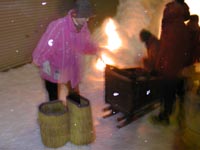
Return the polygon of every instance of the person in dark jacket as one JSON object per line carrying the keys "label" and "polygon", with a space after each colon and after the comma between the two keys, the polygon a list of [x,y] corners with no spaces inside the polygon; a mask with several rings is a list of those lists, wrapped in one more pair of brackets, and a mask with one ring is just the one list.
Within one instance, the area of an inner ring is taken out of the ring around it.
{"label": "person in dark jacket", "polygon": [[200,60],[200,28],[198,22],[199,22],[199,18],[198,15],[194,15],[196,14],[192,15],[191,14],[189,22],[187,23],[187,27],[189,31],[190,37],[189,35],[190,39],[190,47],[191,57],[187,65],[191,65],[195,63],[195,62],[199,62]]}
{"label": "person in dark jacket", "polygon": [[189,47],[189,33],[186,26],[184,22],[189,19],[190,15],[189,8],[187,4],[182,0],[174,0],[166,4],[163,15],[162,21],[160,41],[160,49],[158,54],[158,58],[156,64],[156,69],[159,73],[159,74],[163,76],[162,91],[163,98],[161,100],[161,108],[158,116],[151,117],[154,123],[161,123],[169,126],[170,120],[170,116],[173,111],[173,105],[176,99],[176,90],[178,82],[177,78],[180,72],[184,67],[188,59]]}
{"label": "person in dark jacket", "polygon": [[158,51],[159,53],[159,48],[160,42],[158,38],[149,31],[145,29],[142,29],[140,32],[140,38],[142,42],[144,42],[145,45],[147,49],[147,57],[143,59],[144,67],[147,71],[152,72],[156,71],[155,70],[155,65],[157,57]]}

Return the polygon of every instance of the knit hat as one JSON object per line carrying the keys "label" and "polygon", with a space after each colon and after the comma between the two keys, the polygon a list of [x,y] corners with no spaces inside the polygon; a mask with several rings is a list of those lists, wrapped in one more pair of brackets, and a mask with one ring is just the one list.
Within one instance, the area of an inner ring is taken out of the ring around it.
{"label": "knit hat", "polygon": [[88,18],[93,16],[94,15],[93,12],[92,6],[90,2],[88,1],[90,0],[76,0],[75,6],[74,8],[76,12],[76,18]]}

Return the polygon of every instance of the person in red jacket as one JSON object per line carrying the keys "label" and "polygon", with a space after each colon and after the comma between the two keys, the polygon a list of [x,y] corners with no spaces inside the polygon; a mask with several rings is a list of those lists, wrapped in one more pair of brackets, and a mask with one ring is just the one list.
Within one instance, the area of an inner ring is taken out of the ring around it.
{"label": "person in red jacket", "polygon": [[169,118],[173,111],[173,106],[176,99],[176,92],[178,84],[177,78],[182,69],[184,68],[189,56],[189,33],[186,26],[184,22],[189,19],[190,15],[189,8],[187,4],[182,0],[174,0],[166,4],[163,15],[162,21],[160,41],[160,49],[158,54],[158,58],[156,64],[156,69],[159,73],[159,74],[163,76],[162,91],[163,98],[161,100],[161,108],[158,116],[151,117],[154,123],[161,123],[169,126],[170,121]]}

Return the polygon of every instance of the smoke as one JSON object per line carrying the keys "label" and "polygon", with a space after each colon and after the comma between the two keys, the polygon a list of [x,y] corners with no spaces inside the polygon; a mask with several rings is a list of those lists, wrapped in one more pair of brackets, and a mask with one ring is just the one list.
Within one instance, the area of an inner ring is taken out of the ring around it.
{"label": "smoke", "polygon": [[140,0],[120,0],[120,4],[115,18],[116,20],[119,24],[119,31],[121,35],[123,41],[126,41],[127,45],[126,45],[120,50],[118,55],[116,55],[116,62],[117,60],[119,66],[122,67],[128,67],[141,66],[141,60],[142,58],[145,54],[145,49],[139,38],[139,33],[142,28],[146,28],[149,24],[151,19],[148,15],[148,10],[145,9]]}
{"label": "smoke", "polygon": [[[118,6],[116,15],[112,18],[115,22],[117,27],[117,31],[119,35],[122,40],[123,46],[115,53],[113,53],[107,52],[112,59],[115,63],[117,67],[121,68],[136,67],[143,67],[142,58],[147,55],[146,54],[146,48],[142,42],[140,41],[139,36],[140,31],[144,28],[148,30],[158,37],[159,35],[160,25],[160,21],[162,16],[163,10],[167,0],[119,0],[119,4]],[[108,18],[106,18],[100,27],[93,32],[93,37],[96,42],[102,44],[103,46],[107,42],[107,38],[104,31],[106,22]],[[96,59],[97,58],[93,59],[92,63],[95,63]]]}
{"label": "smoke", "polygon": [[[145,44],[141,42],[139,38],[139,34],[142,29],[145,28],[149,30],[154,34],[157,36],[159,32],[160,20],[165,2],[162,0],[156,0],[158,1],[152,0],[119,0],[119,7],[118,5],[116,16],[111,19],[114,19],[117,25],[117,31],[121,38],[123,42],[123,45],[117,53],[113,54],[112,59],[114,59],[118,67],[131,67],[142,66],[142,59],[146,54],[146,49],[144,45]],[[102,35],[104,24],[103,24],[101,29],[99,29],[96,33],[96,38],[94,38],[102,41],[99,41],[105,43],[106,38]]]}

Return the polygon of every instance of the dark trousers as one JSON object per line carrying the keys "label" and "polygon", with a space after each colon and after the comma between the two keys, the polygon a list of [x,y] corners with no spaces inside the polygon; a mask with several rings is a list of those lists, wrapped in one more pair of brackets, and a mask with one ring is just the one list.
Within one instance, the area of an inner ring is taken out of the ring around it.
{"label": "dark trousers", "polygon": [[[58,100],[58,92],[59,94],[58,89],[58,83],[55,83],[45,80],[45,86],[48,93],[49,99],[49,101]],[[72,92],[72,94],[74,93],[79,94],[79,87],[77,86],[74,88],[72,88],[70,83],[69,81],[66,85],[69,91],[69,96]]]}
{"label": "dark trousers", "polygon": [[162,84],[162,93],[163,97],[161,101],[162,110],[161,110],[159,115],[160,119],[169,119],[169,117],[172,113],[173,109],[173,106],[175,102],[176,98],[177,81],[177,79],[165,79]]}
{"label": "dark trousers", "polygon": [[45,80],[45,86],[48,93],[49,99],[49,101],[57,100],[58,98],[58,84],[57,83],[53,83],[49,81]]}
{"label": "dark trousers", "polygon": [[182,78],[184,77],[180,78],[177,80],[177,86],[176,93],[180,100],[180,103],[184,103],[184,98],[186,91],[186,78]]}

